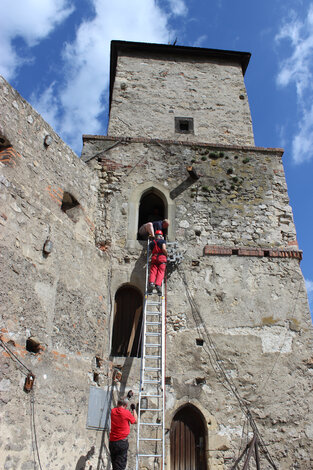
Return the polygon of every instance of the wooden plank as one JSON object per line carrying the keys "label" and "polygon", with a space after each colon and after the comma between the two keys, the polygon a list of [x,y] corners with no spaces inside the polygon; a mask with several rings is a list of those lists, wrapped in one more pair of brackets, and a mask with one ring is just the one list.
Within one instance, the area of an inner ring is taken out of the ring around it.
{"label": "wooden plank", "polygon": [[142,308],[141,306],[137,308],[135,312],[133,323],[129,340],[127,350],[127,354],[126,352],[127,357],[129,357],[131,353],[133,347],[133,343],[135,338],[135,336],[140,318]]}

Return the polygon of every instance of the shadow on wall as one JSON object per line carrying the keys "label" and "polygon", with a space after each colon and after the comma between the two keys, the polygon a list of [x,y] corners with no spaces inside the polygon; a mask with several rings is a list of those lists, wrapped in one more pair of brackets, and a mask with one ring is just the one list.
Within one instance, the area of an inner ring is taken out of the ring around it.
{"label": "shadow on wall", "polygon": [[95,447],[93,445],[90,450],[87,452],[86,456],[84,456],[82,455],[79,459],[76,465],[75,470],[86,470],[92,470],[92,466],[88,466],[90,467],[87,469],[86,466],[87,461],[94,455],[95,451]]}
{"label": "shadow on wall", "polygon": [[[107,436],[107,441],[109,441],[109,435],[110,431],[107,425],[110,413],[110,409],[114,408],[117,404],[112,395],[112,399],[111,406],[107,414],[105,428],[102,432],[101,441],[98,458],[97,470],[110,470],[111,466],[110,453],[105,441]],[[126,397],[126,387],[133,362],[134,357],[127,357],[124,364],[120,390],[117,397]],[[92,467],[87,468],[78,466],[80,460],[79,460],[75,470],[93,470]],[[114,379],[112,379],[111,387],[113,391],[114,385]],[[103,456],[105,455],[107,460],[107,464],[105,464]],[[85,458],[85,462],[88,460],[83,455],[80,459]],[[93,451],[94,453],[94,447],[92,447]]]}
{"label": "shadow on wall", "polygon": [[145,280],[147,256],[147,243],[149,243],[145,240],[146,241],[139,241],[139,242],[142,247],[142,248],[141,252],[136,261],[134,265],[134,267],[130,276],[130,283],[139,287],[138,279],[139,281],[140,279],[140,288],[141,288],[143,293],[144,293],[145,285]]}

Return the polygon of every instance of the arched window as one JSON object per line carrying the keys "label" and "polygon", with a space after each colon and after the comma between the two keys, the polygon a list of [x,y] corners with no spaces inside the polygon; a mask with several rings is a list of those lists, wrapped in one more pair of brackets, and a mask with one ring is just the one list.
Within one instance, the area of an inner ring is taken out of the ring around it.
{"label": "arched window", "polygon": [[141,335],[142,313],[142,307],[143,301],[142,296],[139,290],[132,286],[126,285],[119,288],[116,293],[115,298],[114,318],[112,339],[111,356],[134,357],[141,357]]}
{"label": "arched window", "polygon": [[164,186],[154,181],[148,181],[146,182],[135,186],[131,192],[128,203],[127,248],[139,248],[140,246],[138,242],[138,230],[140,226],[147,222],[150,215],[156,217],[160,220],[165,218],[169,220],[170,224],[167,231],[167,236],[169,240],[175,240],[175,203],[170,194],[169,190]]}
{"label": "arched window", "polygon": [[138,229],[144,224],[148,222],[154,222],[152,221],[162,220],[167,217],[166,209],[163,201],[160,196],[158,196],[154,190],[150,189],[143,194],[140,200],[139,206],[138,223]]}
{"label": "arched window", "polygon": [[178,470],[182,469],[195,470],[207,470],[205,451],[206,434],[205,430],[204,419],[201,413],[194,405],[188,404],[179,409],[175,415],[172,421],[170,433],[171,459],[171,470]]}

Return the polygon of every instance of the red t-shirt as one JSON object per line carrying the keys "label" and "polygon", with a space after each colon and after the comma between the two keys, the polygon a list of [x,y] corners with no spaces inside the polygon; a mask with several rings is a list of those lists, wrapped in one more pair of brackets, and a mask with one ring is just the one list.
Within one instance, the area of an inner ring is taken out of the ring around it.
{"label": "red t-shirt", "polygon": [[130,427],[129,423],[134,424],[136,420],[132,413],[128,410],[122,407],[116,407],[111,410],[111,428],[109,441],[115,441],[125,439],[128,435],[130,431]]}

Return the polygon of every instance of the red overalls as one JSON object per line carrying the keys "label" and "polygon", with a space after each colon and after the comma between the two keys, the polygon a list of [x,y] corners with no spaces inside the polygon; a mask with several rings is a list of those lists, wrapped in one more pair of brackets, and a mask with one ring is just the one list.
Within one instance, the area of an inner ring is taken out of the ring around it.
{"label": "red overalls", "polygon": [[[153,283],[157,286],[161,286],[165,273],[167,258],[164,254],[162,250],[154,239],[154,246],[152,250],[152,255],[151,259],[150,268],[149,283]],[[161,241],[165,243],[164,240]]]}

